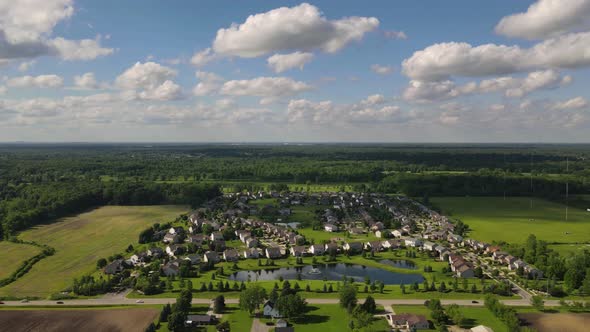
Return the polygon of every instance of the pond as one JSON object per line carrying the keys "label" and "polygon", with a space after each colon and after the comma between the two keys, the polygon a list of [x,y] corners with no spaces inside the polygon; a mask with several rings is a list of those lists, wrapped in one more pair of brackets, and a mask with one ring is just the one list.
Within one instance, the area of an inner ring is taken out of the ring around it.
{"label": "pond", "polygon": [[398,259],[393,260],[387,259],[383,259],[385,260],[380,260],[379,263],[387,265],[394,267],[406,269],[410,269],[414,270],[417,268],[414,262],[407,260],[396,260]]}
{"label": "pond", "polygon": [[372,281],[379,280],[388,285],[401,283],[408,284],[416,282],[420,283],[424,281],[422,274],[413,273],[411,274],[393,272],[374,267],[352,264],[336,263],[338,264],[325,264],[311,265],[300,267],[285,267],[281,268],[252,271],[242,271],[236,272],[229,276],[229,279],[237,281],[277,280],[281,277],[290,280],[297,280],[299,275],[302,280],[321,280],[342,281],[344,276],[348,278],[352,278],[356,281],[363,282],[367,276]]}

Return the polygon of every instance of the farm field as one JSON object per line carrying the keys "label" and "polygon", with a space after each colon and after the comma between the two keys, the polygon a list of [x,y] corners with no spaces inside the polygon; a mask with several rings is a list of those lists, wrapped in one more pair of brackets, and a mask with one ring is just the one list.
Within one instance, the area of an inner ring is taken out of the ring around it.
{"label": "farm field", "polygon": [[561,256],[567,257],[570,255],[580,252],[585,249],[590,250],[590,244],[557,244],[553,245],[548,245],[549,248],[554,250],[558,252]]}
{"label": "farm field", "polygon": [[557,331],[562,332],[583,332],[588,331],[588,326],[590,323],[590,314],[586,313],[525,313],[519,314],[519,318],[527,322],[529,327],[531,327],[540,332],[553,332]]}
{"label": "farm field", "polygon": [[472,238],[488,242],[497,241],[505,241],[511,243],[520,243],[524,242],[528,234],[535,234],[537,238],[554,243],[564,243],[585,242],[590,240],[590,213],[584,210],[570,207],[568,221],[565,221],[565,206],[560,204],[540,199],[533,199],[533,208],[530,207],[530,199],[525,197],[510,197],[505,200],[501,197],[439,197],[430,199],[434,204],[442,209],[443,213],[448,214],[467,223],[472,230],[468,236]]}
{"label": "farm field", "polygon": [[142,332],[156,318],[159,312],[157,309],[150,308],[132,309],[123,309],[85,310],[70,309],[48,310],[0,310],[0,331],[9,331],[13,332],[28,331],[42,331],[47,332],[70,331],[119,331]]}
{"label": "farm field", "polygon": [[40,253],[41,249],[32,245],[16,243],[5,241],[0,241],[0,279],[6,278],[12,274],[20,266],[22,262]]}
{"label": "farm field", "polygon": [[56,249],[55,254],[40,261],[23,277],[12,283],[0,289],[0,296],[23,296],[46,297],[54,292],[58,292],[69,286],[74,278],[96,271],[96,260],[124,251],[129,244],[136,244],[138,234],[146,227],[154,223],[171,220],[179,214],[187,212],[188,208],[183,206],[106,206],[72,217],[64,218],[54,223],[35,227],[20,234],[20,239],[46,244]]}

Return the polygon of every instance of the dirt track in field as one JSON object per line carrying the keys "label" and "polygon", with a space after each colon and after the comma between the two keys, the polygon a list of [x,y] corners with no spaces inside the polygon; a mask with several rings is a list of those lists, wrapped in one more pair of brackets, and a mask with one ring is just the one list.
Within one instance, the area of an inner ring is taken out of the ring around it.
{"label": "dirt track in field", "polygon": [[158,313],[157,309],[126,309],[74,310],[60,309],[58,310],[0,310],[0,331],[23,332],[42,332],[81,331],[117,332],[122,331],[143,332],[150,322],[154,321]]}
{"label": "dirt track in field", "polygon": [[528,326],[532,327],[540,332],[584,332],[589,331],[590,321],[590,314],[584,313],[525,313],[518,316],[529,324]]}

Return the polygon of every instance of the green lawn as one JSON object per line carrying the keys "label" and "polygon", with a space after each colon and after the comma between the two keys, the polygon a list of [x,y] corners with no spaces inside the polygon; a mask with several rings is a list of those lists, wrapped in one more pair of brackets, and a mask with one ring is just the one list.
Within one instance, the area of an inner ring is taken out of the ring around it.
{"label": "green lawn", "polygon": [[72,217],[65,218],[51,224],[38,226],[22,233],[19,237],[23,239],[49,245],[56,249],[55,254],[40,261],[23,277],[12,283],[0,289],[0,295],[21,297],[28,296],[46,297],[52,293],[60,291],[71,285],[73,279],[82,275],[96,271],[96,261],[100,258],[123,252],[129,244],[136,244],[138,235],[144,228],[156,222],[170,221],[179,214],[187,212],[188,208],[181,206],[106,206]]}
{"label": "green lawn", "polygon": [[459,218],[469,225],[472,230],[468,236],[472,238],[488,242],[497,241],[505,241],[511,243],[520,243],[524,242],[528,234],[535,234],[538,238],[550,242],[565,243],[586,242],[590,241],[590,212],[570,207],[568,221],[565,221],[565,205],[538,199],[533,199],[533,208],[530,207],[530,199],[525,197],[510,197],[505,200],[501,197],[439,197],[430,199],[436,205],[442,209],[444,213],[449,213],[454,217]]}
{"label": "green lawn", "polygon": [[37,247],[31,245],[25,244],[21,244],[5,241],[0,241],[0,279],[3,279],[11,275],[20,266],[22,262],[40,253],[41,249]]}
{"label": "green lawn", "polygon": [[548,247],[556,251],[561,255],[566,257],[572,254],[574,254],[580,252],[585,249],[590,250],[590,244],[558,244],[554,245],[549,245]]}
{"label": "green lawn", "polygon": [[[297,332],[314,332],[318,331],[327,332],[332,332],[349,331],[348,325],[351,318],[346,311],[337,304],[331,305],[315,305],[308,305],[308,311],[303,317],[292,322]],[[375,319],[371,326],[372,330],[377,331],[388,331],[388,325],[385,319]]]}
{"label": "green lawn", "polygon": [[482,307],[469,307],[465,306],[460,308],[460,310],[463,314],[466,319],[461,327],[467,328],[471,328],[478,325],[484,325],[492,328],[494,332],[508,332],[506,325],[493,315],[493,313],[486,308]]}

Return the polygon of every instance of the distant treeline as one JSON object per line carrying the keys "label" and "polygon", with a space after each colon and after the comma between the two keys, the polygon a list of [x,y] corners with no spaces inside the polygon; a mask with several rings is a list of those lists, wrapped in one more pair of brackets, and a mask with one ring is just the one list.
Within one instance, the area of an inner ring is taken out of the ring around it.
{"label": "distant treeline", "polygon": [[33,185],[23,184],[16,186],[5,186],[3,190],[4,198],[0,203],[0,218],[1,224],[0,237],[8,238],[17,231],[58,218],[80,212],[92,207],[104,205],[136,205],[181,204],[198,206],[208,200],[221,194],[218,185],[189,183],[173,184],[164,184],[149,182],[95,182],[69,181],[67,182],[53,182]]}
{"label": "distant treeline", "polygon": [[590,182],[573,177],[568,178],[562,177],[526,176],[510,174],[484,173],[446,174],[411,174],[399,173],[385,178],[376,185],[374,189],[381,192],[390,193],[400,192],[410,196],[418,197],[431,196],[532,196],[555,200],[559,200],[566,194],[566,182],[569,182],[569,194],[585,194],[590,192]]}

